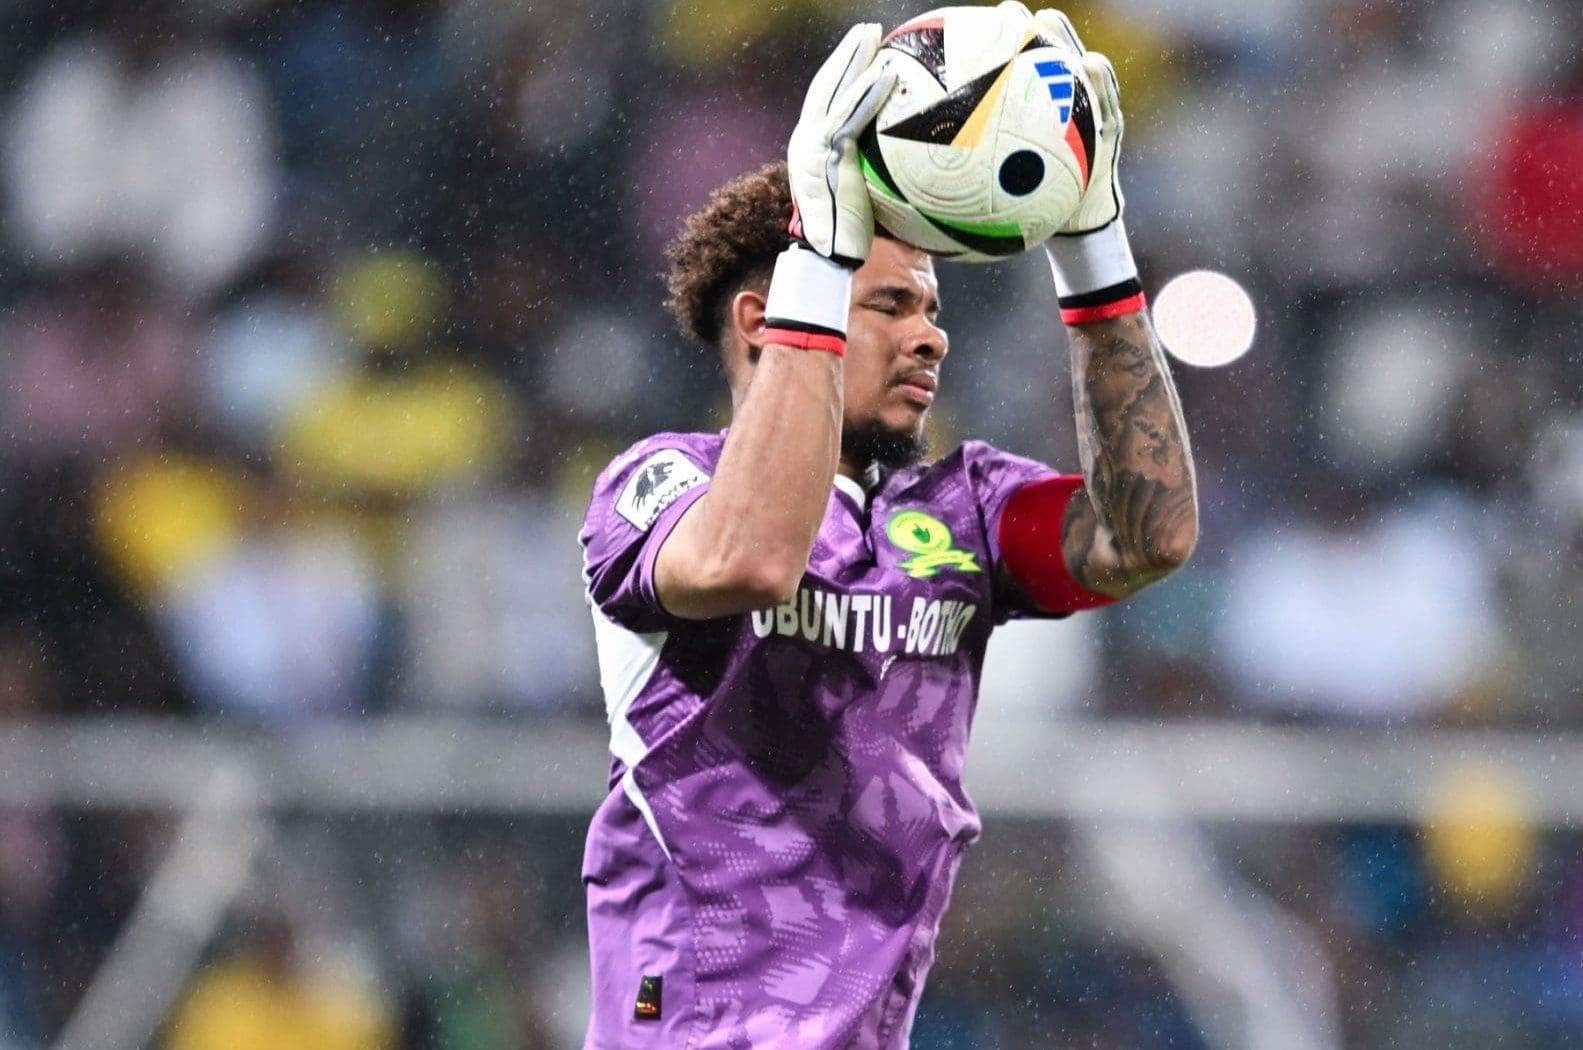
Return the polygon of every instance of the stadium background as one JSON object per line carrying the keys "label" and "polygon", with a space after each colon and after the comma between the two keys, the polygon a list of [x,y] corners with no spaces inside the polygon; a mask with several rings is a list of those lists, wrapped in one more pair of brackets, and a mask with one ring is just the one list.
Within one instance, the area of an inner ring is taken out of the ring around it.
{"label": "stadium background", "polygon": [[[577,875],[583,824],[602,788],[602,715],[573,538],[593,472],[625,444],[655,429],[717,425],[723,390],[709,355],[680,343],[659,308],[661,248],[682,215],[721,180],[779,154],[809,69],[851,19],[898,22],[920,5],[799,0],[614,0],[538,5],[497,0],[15,0],[0,6],[0,720],[0,1046],[497,1050],[578,1045],[586,977]],[[1086,0],[1067,8],[1090,44],[1115,56],[1126,94],[1129,224],[1148,285],[1203,265],[1232,273],[1252,291],[1262,321],[1254,352],[1230,368],[1177,371],[1200,468],[1205,540],[1189,568],[1121,609],[1006,635],[994,651],[968,783],[986,809],[986,838],[969,858],[913,1042],[917,1048],[1583,1046],[1583,757],[1583,359],[1583,21],[1571,0]],[[967,433],[1075,467],[1064,359],[1042,259],[941,271],[953,348],[936,425],[939,446]]]}

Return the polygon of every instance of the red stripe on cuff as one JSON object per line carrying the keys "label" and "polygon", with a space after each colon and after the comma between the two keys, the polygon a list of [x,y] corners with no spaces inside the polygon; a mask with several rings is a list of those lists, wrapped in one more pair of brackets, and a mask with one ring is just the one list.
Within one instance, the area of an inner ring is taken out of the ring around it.
{"label": "red stripe on cuff", "polygon": [[1142,291],[1120,300],[1102,305],[1060,309],[1061,320],[1068,325],[1083,324],[1106,320],[1143,310],[1146,305],[1146,298]]}
{"label": "red stripe on cuff", "polygon": [[1027,483],[1016,490],[1008,499],[1001,516],[997,532],[1003,564],[1022,591],[1040,608],[1051,613],[1082,611],[1112,604],[1117,599],[1088,590],[1073,578],[1065,563],[1062,536],[1065,514],[1069,502],[1084,484],[1081,475],[1061,475]]}
{"label": "red stripe on cuff", "polygon": [[764,342],[782,346],[800,349],[822,350],[844,356],[846,341],[843,337],[833,335],[781,328],[765,328],[764,333]]}

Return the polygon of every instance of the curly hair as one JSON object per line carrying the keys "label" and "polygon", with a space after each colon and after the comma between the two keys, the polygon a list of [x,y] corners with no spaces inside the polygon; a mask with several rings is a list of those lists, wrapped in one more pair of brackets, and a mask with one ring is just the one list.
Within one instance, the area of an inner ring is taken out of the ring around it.
{"label": "curly hair", "polygon": [[727,317],[728,305],[735,293],[751,283],[767,283],[779,253],[787,246],[792,204],[785,161],[777,161],[745,174],[717,189],[703,208],[687,218],[682,229],[666,250],[668,296],[665,305],[686,337],[705,346],[718,348]]}

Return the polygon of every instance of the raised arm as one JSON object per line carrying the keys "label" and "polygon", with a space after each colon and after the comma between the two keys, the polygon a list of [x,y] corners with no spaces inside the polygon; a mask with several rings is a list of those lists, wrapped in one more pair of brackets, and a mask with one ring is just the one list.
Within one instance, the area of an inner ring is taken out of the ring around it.
{"label": "raised arm", "polygon": [[706,619],[766,607],[789,599],[801,579],[826,508],[839,453],[842,373],[840,356],[771,345],[765,347],[746,396],[737,408],[709,490],[686,512],[662,546],[655,564],[656,591],[665,610],[687,619]]}
{"label": "raised arm", "polygon": [[1198,525],[1194,466],[1177,393],[1149,315],[1141,310],[1117,317],[1068,327],[1079,449],[1088,499],[1074,498],[1068,505],[1061,535],[1064,558],[1073,578],[1090,590],[1121,598],[1169,573],[1187,560],[1197,542]]}
{"label": "raised arm", "polygon": [[788,148],[788,170],[794,206],[790,232],[792,245],[778,258],[766,298],[741,293],[733,303],[731,326],[755,343],[757,358],[745,394],[737,399],[729,432],[707,492],[684,514],[661,548],[654,567],[659,602],[675,616],[702,619],[737,614],[788,600],[802,578],[827,506],[840,455],[843,361],[852,272],[869,255],[874,221],[856,154],[855,134],[872,120],[894,84],[894,76],[873,61],[881,38],[878,24],[855,25],[814,77]]}
{"label": "raised arm", "polygon": [[1079,448],[1087,498],[1071,498],[1062,525],[1062,554],[1071,577],[1090,591],[1121,598],[1171,572],[1188,558],[1197,543],[1198,521],[1195,475],[1185,424],[1174,383],[1148,313],[1122,219],[1124,201],[1117,173],[1124,124],[1115,74],[1107,58],[1085,50],[1063,14],[1048,9],[1035,16],[1048,33],[1070,39],[1090,89],[1092,112],[1072,117],[1093,121],[1085,140],[1093,142],[1089,181],[1078,209],[1062,232],[1047,243],[1070,348]]}

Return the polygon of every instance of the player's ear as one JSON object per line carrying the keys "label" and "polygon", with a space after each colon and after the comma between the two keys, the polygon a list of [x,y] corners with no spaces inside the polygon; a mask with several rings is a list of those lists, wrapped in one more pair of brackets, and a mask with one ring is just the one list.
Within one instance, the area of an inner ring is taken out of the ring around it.
{"label": "player's ear", "polygon": [[762,292],[751,289],[743,289],[735,294],[731,302],[730,319],[736,340],[745,347],[747,363],[751,365],[756,364],[764,342],[766,295]]}

